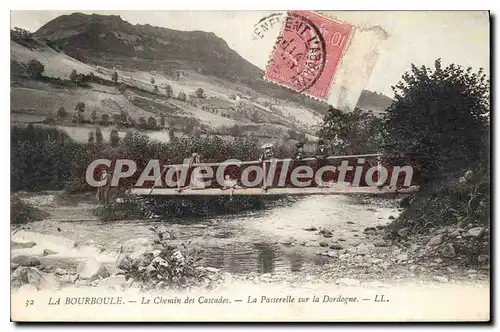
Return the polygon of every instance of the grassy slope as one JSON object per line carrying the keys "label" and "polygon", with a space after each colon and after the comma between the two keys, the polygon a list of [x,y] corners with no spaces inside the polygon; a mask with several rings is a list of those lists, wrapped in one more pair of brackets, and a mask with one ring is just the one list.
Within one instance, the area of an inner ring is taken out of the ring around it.
{"label": "grassy slope", "polygon": [[[130,90],[123,96],[115,88],[93,84],[88,88],[59,87],[48,83],[23,81],[13,85],[11,89],[11,106],[12,122],[35,122],[43,120],[47,114],[56,112],[62,106],[71,114],[77,102],[82,101],[87,105],[85,113],[87,118],[94,109],[99,117],[103,114],[117,114],[123,109],[135,118],[152,116],[159,118],[158,111],[175,105],[179,110],[171,114],[186,117],[193,117],[212,128],[223,126],[253,124],[257,126],[256,134],[265,136],[284,135],[288,129],[294,127],[307,131],[321,120],[314,112],[292,104],[282,102],[276,107],[281,113],[272,112],[263,107],[259,107],[260,122],[252,123],[251,117],[230,119],[201,109],[178,100],[167,100],[160,97],[140,96],[147,106],[132,104],[128,98],[138,96]],[[274,98],[257,93],[233,83],[191,72],[177,81],[173,81],[161,75],[138,71],[132,72],[117,70],[120,81],[145,90],[152,91],[154,86],[149,82],[153,76],[156,85],[160,88],[160,94],[164,93],[161,85],[171,85],[175,96],[181,91],[189,95],[199,88],[203,89],[208,97],[214,97],[227,103],[234,103],[228,96],[244,91],[250,96],[258,98],[258,103],[273,102]],[[113,69],[105,68],[95,68],[45,46],[30,49],[11,41],[11,59],[24,64],[35,58],[44,64],[46,76],[67,79],[72,69],[84,74],[93,73],[98,76],[109,79]]]}

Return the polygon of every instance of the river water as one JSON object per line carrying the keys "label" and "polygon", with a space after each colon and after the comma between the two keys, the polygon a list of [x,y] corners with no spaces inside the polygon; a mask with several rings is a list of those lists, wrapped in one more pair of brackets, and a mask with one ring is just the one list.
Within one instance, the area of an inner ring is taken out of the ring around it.
{"label": "river water", "polygon": [[[190,247],[201,249],[202,265],[216,267],[232,273],[286,273],[306,270],[324,263],[330,258],[316,254],[321,248],[319,242],[340,243],[345,247],[354,246],[365,239],[363,228],[388,223],[390,215],[397,216],[396,200],[355,199],[344,196],[310,196],[291,200],[256,211],[245,212],[237,215],[228,215],[208,218],[168,219],[160,221],[142,220],[102,222],[91,216],[91,209],[83,204],[62,208],[50,203],[46,209],[52,215],[49,219],[28,224],[23,229],[12,236],[13,241],[35,241],[38,245],[31,249],[22,249],[17,252],[34,250],[53,249],[60,254],[45,257],[50,262],[60,261],[66,258],[75,263],[86,256],[93,256],[105,263],[111,264],[115,262],[122,243],[130,239],[143,238],[155,238],[149,227],[162,223],[176,235],[173,244],[188,243]],[[330,230],[334,235],[330,238],[325,238],[318,232],[323,229]],[[317,231],[307,231],[303,228],[316,227]],[[77,249],[74,245],[75,241],[80,244]]]}

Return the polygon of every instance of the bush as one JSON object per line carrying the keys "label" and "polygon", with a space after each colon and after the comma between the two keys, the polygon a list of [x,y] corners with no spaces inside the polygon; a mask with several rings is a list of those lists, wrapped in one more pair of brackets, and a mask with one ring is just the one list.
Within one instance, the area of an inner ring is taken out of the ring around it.
{"label": "bush", "polygon": [[101,119],[100,124],[104,126],[108,126],[110,121],[110,117],[109,114],[105,113],[101,115]]}
{"label": "bush", "polygon": [[187,99],[187,98],[185,93],[181,91],[180,93],[179,91],[178,98],[178,99],[182,101],[186,101]]}
{"label": "bush", "polygon": [[112,81],[116,83],[118,80],[118,73],[115,71],[114,71],[111,77]]}
{"label": "bush", "polygon": [[156,129],[157,125],[157,122],[155,118],[151,116],[150,116],[147,121],[147,126],[151,129]]}
{"label": "bush", "polygon": [[115,129],[113,129],[110,134],[110,142],[111,146],[116,147],[119,145],[120,139],[118,131]]}
{"label": "bush", "polygon": [[204,91],[202,88],[198,88],[195,92],[195,96],[198,98],[205,98]]}
{"label": "bush", "polygon": [[70,76],[69,77],[72,82],[76,82],[77,73],[75,69],[74,69],[70,72]]}
{"label": "bush", "polygon": [[34,221],[39,221],[44,219],[48,217],[48,213],[40,210],[25,202],[21,199],[15,195],[11,195],[10,202],[10,209],[11,217],[10,219],[12,224],[20,224],[29,222]]}
{"label": "bush", "polygon": [[67,117],[68,113],[67,112],[64,108],[65,107],[60,107],[57,113],[57,116],[61,118],[63,118]]}
{"label": "bush", "polygon": [[157,253],[148,252],[135,259],[125,256],[119,263],[119,267],[127,279],[133,279],[143,290],[184,289],[194,286],[202,285],[205,276],[201,269],[197,268],[197,264],[201,259],[199,256],[199,250],[191,249],[188,244],[182,244],[178,247],[174,246],[169,243],[169,239],[175,237],[165,227],[159,226],[149,228],[155,232],[156,240],[159,244]]}
{"label": "bush", "polygon": [[404,74],[402,80],[393,88],[396,100],[387,111],[387,118],[383,125],[383,152],[388,155],[403,153],[414,155],[420,171],[425,181],[439,178],[446,173],[459,174],[473,165],[477,164],[483,154],[487,153],[485,134],[488,130],[489,98],[489,84],[481,68],[478,73],[473,73],[471,68],[466,69],[452,64],[443,69],[439,58],[435,63],[435,69],[424,67],[418,68],[413,65],[411,71]]}
{"label": "bush", "polygon": [[27,65],[27,69],[26,69],[29,75],[33,78],[38,79],[42,77],[43,75],[44,69],[45,69],[43,64],[39,61],[34,59],[34,60],[29,61]]}

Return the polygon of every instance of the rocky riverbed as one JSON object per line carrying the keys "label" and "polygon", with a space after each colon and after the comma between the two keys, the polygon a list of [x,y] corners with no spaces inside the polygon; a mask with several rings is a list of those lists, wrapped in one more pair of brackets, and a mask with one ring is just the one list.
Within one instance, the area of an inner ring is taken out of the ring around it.
{"label": "rocky riverbed", "polygon": [[[46,226],[49,221],[33,223],[13,232],[11,246],[11,285],[13,289],[45,290],[73,287],[96,287],[116,290],[143,287],[154,288],[181,287],[187,289],[216,289],[237,283],[298,285],[316,283],[328,283],[345,286],[380,287],[403,283],[489,283],[489,257],[484,254],[476,254],[473,250],[475,243],[488,241],[489,231],[479,225],[453,226],[436,229],[429,235],[409,238],[402,229],[396,238],[388,239],[387,225],[399,214],[396,200],[359,200],[355,202],[347,198],[315,197],[299,200],[288,205],[276,207],[258,216],[251,214],[235,217],[229,223],[218,220],[197,227],[198,233],[174,223],[161,223],[151,233],[155,236],[131,237],[117,244],[115,251],[91,238],[79,240],[70,239],[57,221],[64,216],[77,216],[84,219],[92,219],[88,211],[92,205],[84,202],[74,208],[75,213],[68,213],[73,207],[61,206],[51,198],[35,196],[31,202],[51,213],[50,232]],[[279,269],[244,271],[227,269],[223,264],[218,267],[195,263],[183,247],[187,239],[191,240],[193,249],[205,246],[235,246],[242,241],[265,241],[279,247],[283,255],[298,255],[307,261],[319,260],[322,264],[309,264],[306,268],[287,270]],[[174,248],[165,251],[163,245],[165,241]],[[99,227],[108,227],[113,234],[113,222]],[[190,275],[186,280],[171,280],[184,275]],[[190,237],[179,236],[183,231],[189,233]]]}

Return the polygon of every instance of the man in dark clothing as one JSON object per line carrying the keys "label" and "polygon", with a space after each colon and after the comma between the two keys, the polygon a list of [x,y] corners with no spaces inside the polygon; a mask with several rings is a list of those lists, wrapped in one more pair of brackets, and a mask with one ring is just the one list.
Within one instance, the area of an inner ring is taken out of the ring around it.
{"label": "man in dark clothing", "polygon": [[103,186],[99,187],[98,188],[97,194],[97,198],[100,204],[106,205],[109,204],[109,199],[111,187],[111,173],[110,175],[104,167],[101,171],[101,172],[99,180],[103,183],[104,183]]}
{"label": "man in dark clothing", "polygon": [[294,154],[294,158],[295,160],[299,160],[303,158],[304,158],[305,153],[304,150],[304,143],[302,142],[298,142],[296,145],[296,150]]}
{"label": "man in dark clothing", "polygon": [[327,150],[325,146],[324,142],[321,138],[318,142],[318,147],[316,151],[316,157],[318,160],[322,160],[327,158],[328,157]]}
{"label": "man in dark clothing", "polygon": [[273,158],[274,156],[272,149],[273,145],[272,143],[267,143],[262,146],[263,153],[261,154],[260,161],[269,160]]}

